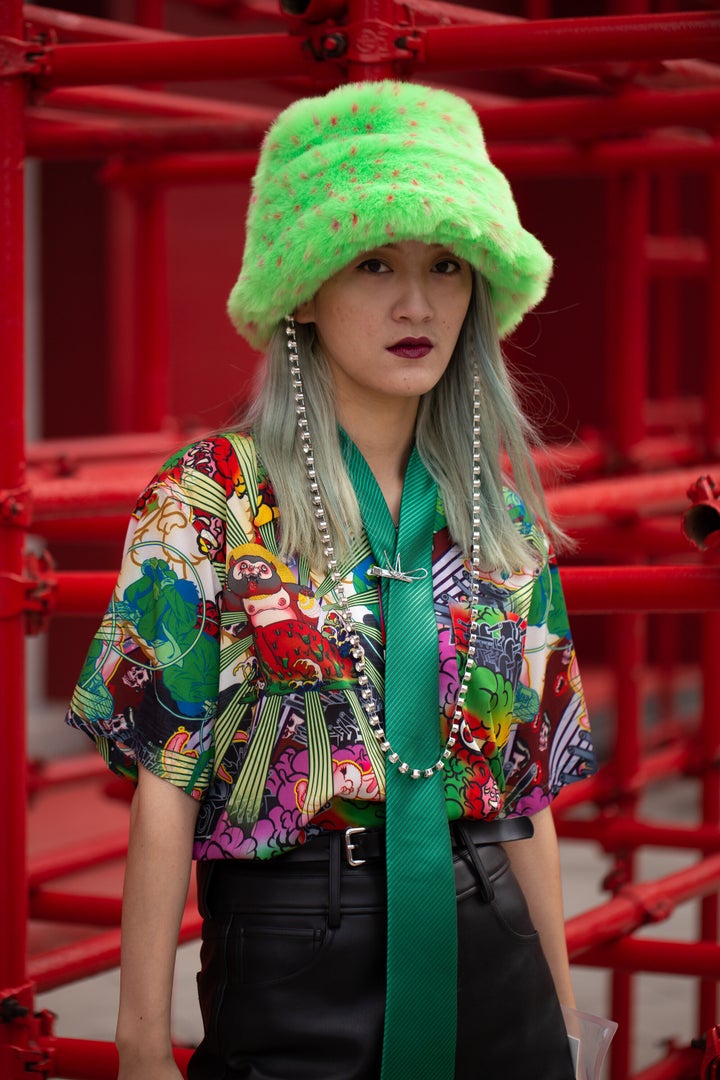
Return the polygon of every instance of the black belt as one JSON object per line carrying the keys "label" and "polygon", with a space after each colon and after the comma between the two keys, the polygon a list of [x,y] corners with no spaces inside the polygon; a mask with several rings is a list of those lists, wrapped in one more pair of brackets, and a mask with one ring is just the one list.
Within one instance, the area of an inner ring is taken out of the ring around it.
{"label": "black belt", "polygon": [[[364,874],[355,868],[380,864],[385,857],[385,832],[379,828],[350,827],[345,830],[330,830],[298,847],[268,860],[223,859],[198,862],[198,888],[200,908],[204,918],[222,912],[253,910],[259,886],[265,905],[267,886],[274,878],[284,879],[295,863],[302,863],[303,892],[299,900],[292,889],[281,888],[275,892],[273,902],[282,906],[311,906],[326,903],[330,927],[340,926],[342,879],[348,889],[353,882],[353,904],[359,907],[378,900],[377,873]],[[449,823],[453,848],[472,868],[483,900],[489,902],[493,898],[494,888],[479,848],[532,837],[534,830],[531,818],[520,817],[493,821],[460,820]]]}
{"label": "black belt", "polygon": [[[451,836],[454,849],[465,849],[468,837],[477,846],[530,838],[534,832],[532,820],[526,816],[488,821],[464,819],[450,823]],[[369,861],[385,858],[385,831],[379,828],[351,827],[339,832],[345,861],[350,867],[359,866]],[[324,835],[313,838],[303,845],[277,856],[279,860],[291,862],[302,861],[324,861],[330,853],[334,833],[330,831]]]}

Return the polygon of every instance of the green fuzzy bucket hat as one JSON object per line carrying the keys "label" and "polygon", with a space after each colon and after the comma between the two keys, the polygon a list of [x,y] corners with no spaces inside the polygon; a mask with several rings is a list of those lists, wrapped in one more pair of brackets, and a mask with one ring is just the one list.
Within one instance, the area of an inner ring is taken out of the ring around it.
{"label": "green fuzzy bucket hat", "polygon": [[538,240],[521,226],[509,184],[488,158],[482,131],[472,107],[454,94],[410,83],[387,81],[344,85],[320,97],[299,100],[280,114],[265,137],[253,183],[242,269],[227,306],[235,327],[255,348],[265,347],[279,322],[316,293],[319,286],[359,254],[388,243],[415,240],[444,244],[467,261],[489,281],[500,336],[507,335],[545,294],[553,262]]}

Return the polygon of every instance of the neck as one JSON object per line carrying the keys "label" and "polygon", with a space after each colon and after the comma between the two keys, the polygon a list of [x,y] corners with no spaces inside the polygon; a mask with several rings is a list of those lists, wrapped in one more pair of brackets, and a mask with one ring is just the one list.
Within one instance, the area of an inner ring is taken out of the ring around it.
{"label": "neck", "polygon": [[390,407],[375,406],[372,411],[359,412],[354,409],[337,409],[339,422],[362,454],[371,470],[383,494],[394,521],[398,523],[404,476],[413,446],[418,404],[416,399],[388,403]]}

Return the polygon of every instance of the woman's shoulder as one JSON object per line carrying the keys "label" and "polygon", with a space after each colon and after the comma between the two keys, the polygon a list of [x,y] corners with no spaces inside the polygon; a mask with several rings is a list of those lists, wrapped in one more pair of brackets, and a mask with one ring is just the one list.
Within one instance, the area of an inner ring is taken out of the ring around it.
{"label": "woman's shoulder", "polygon": [[239,431],[228,430],[209,434],[195,439],[177,450],[165,463],[162,471],[171,471],[178,468],[190,469],[217,478],[227,471],[228,466],[247,467],[249,461],[255,461],[255,449],[253,437],[250,433]]}
{"label": "woman's shoulder", "polygon": [[178,481],[186,472],[199,473],[218,482],[239,472],[246,473],[255,468],[256,457],[253,436],[246,432],[232,431],[223,431],[199,437],[176,450],[164,463],[155,477],[155,482],[166,477],[174,477]]}
{"label": "woman's shoulder", "polygon": [[200,485],[205,484],[209,491],[221,489],[227,499],[245,488],[257,471],[257,462],[252,435],[244,432],[226,431],[199,437],[181,447],[172,454],[155,474],[139,497],[136,510],[142,508],[150,497],[163,491],[180,495],[188,488],[195,490]]}

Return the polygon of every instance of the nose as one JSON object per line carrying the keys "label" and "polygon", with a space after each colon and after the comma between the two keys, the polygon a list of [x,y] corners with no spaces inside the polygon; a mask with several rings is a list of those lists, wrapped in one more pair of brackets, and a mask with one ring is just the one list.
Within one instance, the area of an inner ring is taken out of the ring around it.
{"label": "nose", "polygon": [[424,275],[416,274],[398,275],[397,280],[398,290],[393,307],[393,315],[395,319],[410,322],[426,322],[432,318],[434,311],[427,282]]}

